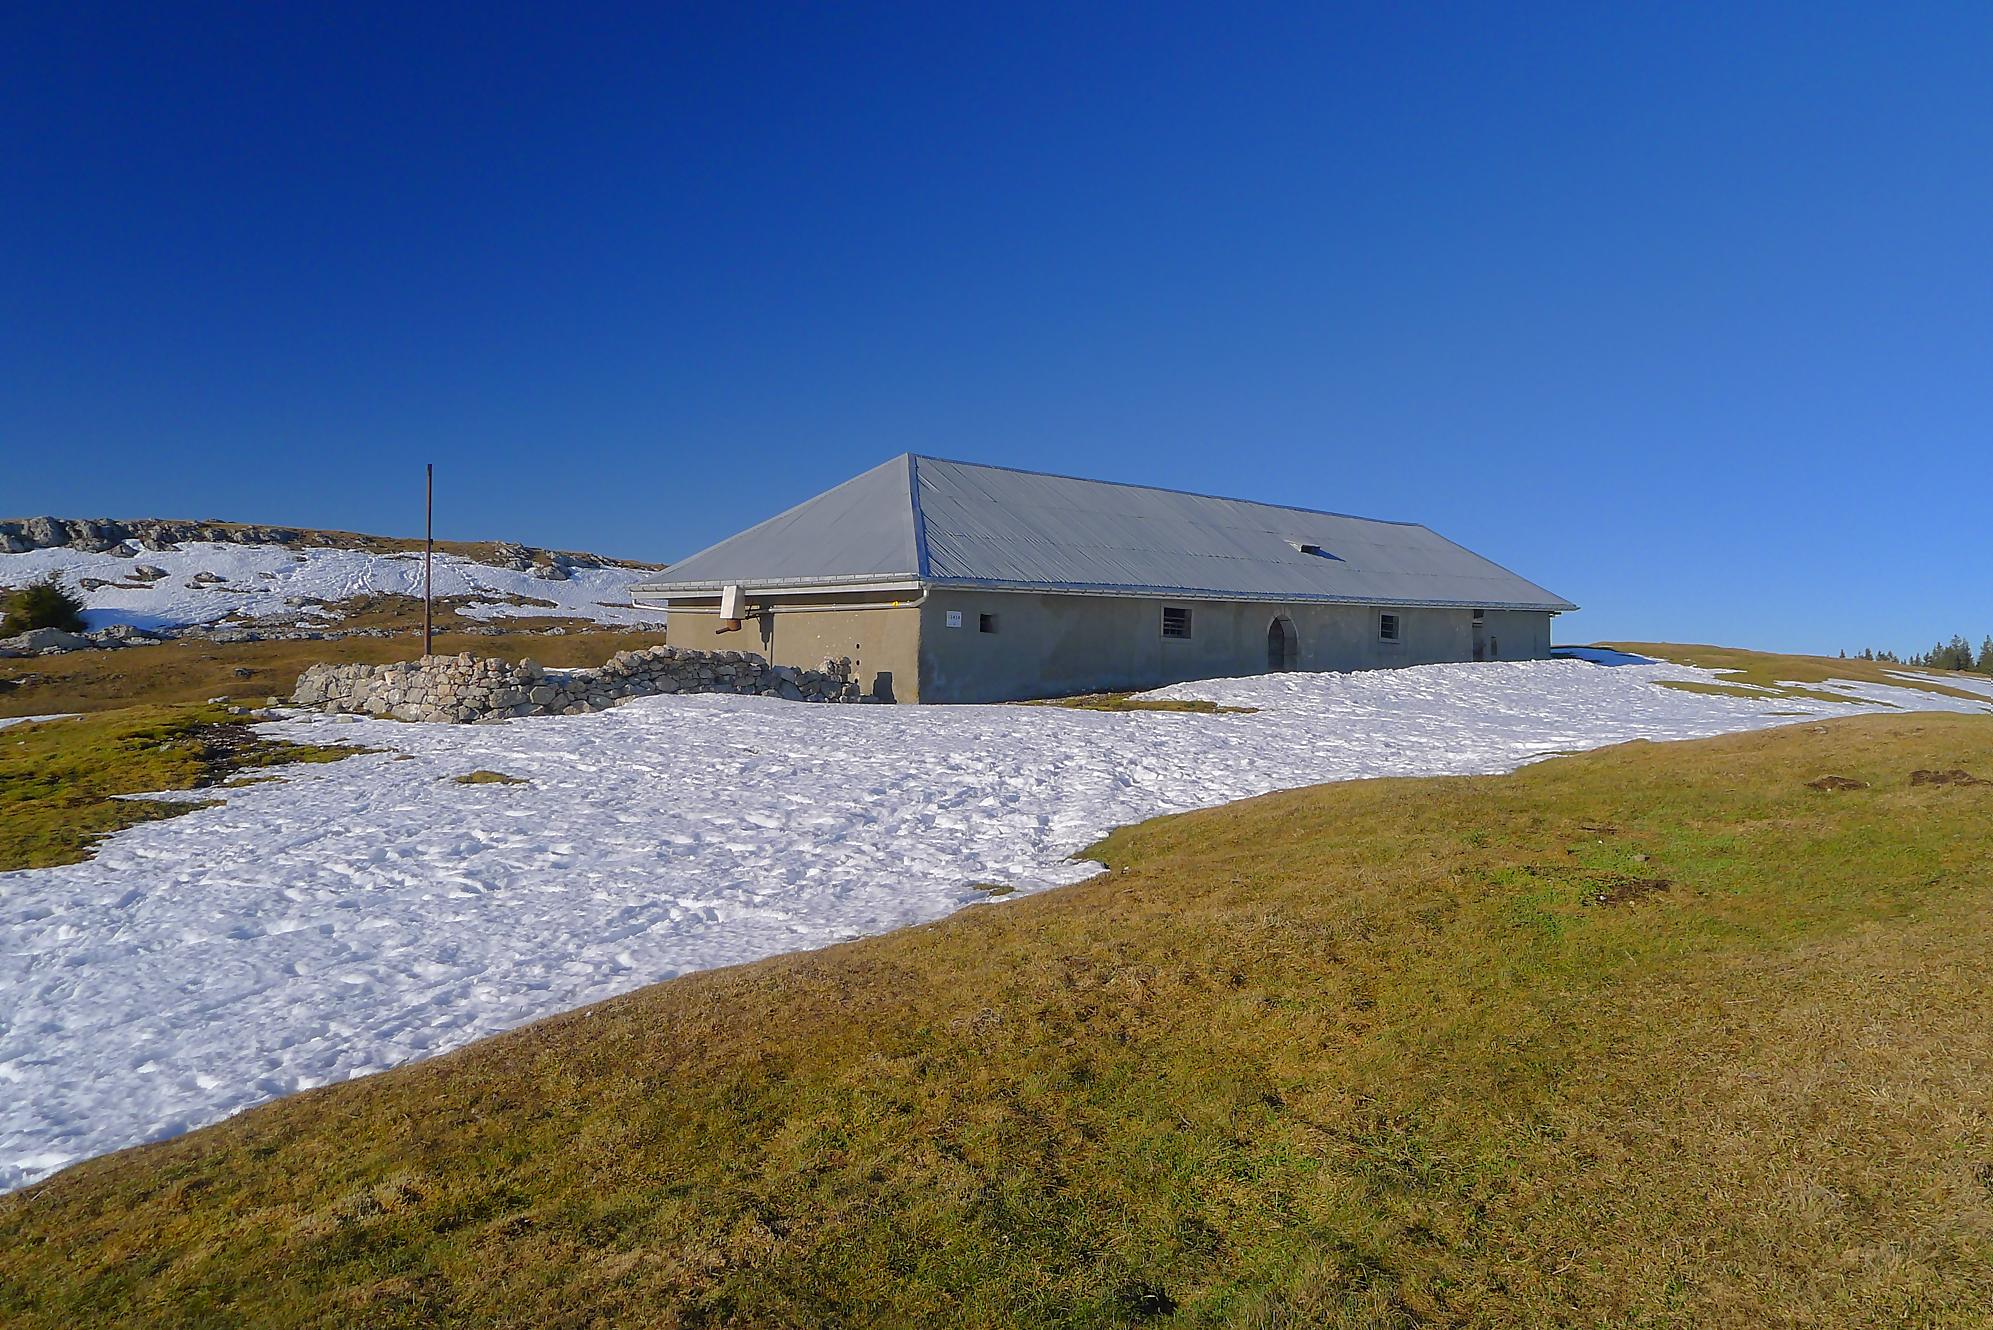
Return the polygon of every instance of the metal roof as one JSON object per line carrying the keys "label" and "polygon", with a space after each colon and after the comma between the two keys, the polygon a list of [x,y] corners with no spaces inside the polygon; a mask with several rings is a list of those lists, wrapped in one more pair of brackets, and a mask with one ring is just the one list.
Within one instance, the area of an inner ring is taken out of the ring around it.
{"label": "metal roof", "polygon": [[659,600],[739,582],[750,590],[905,581],[944,586],[1210,598],[1465,606],[1563,611],[1575,605],[1417,524],[1381,521],[1291,507],[907,455],[889,461],[766,522],[701,551],[632,589],[639,595]]}

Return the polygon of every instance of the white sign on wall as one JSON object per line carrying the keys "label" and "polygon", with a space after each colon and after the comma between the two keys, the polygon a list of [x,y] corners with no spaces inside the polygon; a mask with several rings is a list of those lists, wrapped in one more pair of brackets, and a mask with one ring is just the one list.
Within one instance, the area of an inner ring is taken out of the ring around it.
{"label": "white sign on wall", "polygon": [[963,617],[961,611],[946,611],[946,626],[949,628],[961,628]]}

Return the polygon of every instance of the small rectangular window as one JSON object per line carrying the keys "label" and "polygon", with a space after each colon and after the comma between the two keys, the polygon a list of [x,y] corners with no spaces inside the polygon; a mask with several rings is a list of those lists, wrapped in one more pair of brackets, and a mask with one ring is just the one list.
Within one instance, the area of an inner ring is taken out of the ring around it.
{"label": "small rectangular window", "polygon": [[980,613],[979,618],[979,631],[986,634],[995,633],[997,629],[997,615],[989,613]]}
{"label": "small rectangular window", "polygon": [[1387,641],[1397,641],[1400,637],[1400,622],[1398,614],[1384,613],[1380,615],[1380,639]]}
{"label": "small rectangular window", "polygon": [[1187,639],[1191,637],[1191,610],[1186,607],[1164,606],[1162,610],[1161,635],[1165,638]]}

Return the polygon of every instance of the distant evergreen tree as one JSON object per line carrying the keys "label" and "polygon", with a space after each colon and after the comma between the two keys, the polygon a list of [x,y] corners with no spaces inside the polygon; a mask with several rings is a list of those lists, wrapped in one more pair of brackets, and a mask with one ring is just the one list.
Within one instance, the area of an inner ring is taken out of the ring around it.
{"label": "distant evergreen tree", "polygon": [[84,632],[83,602],[60,583],[53,573],[41,580],[6,595],[0,607],[0,637],[9,637],[40,628],[54,628],[73,633]]}
{"label": "distant evergreen tree", "polygon": [[1958,671],[1966,671],[1973,668],[1974,655],[1968,640],[1962,635],[1955,635],[1945,649],[1946,668]]}
{"label": "distant evergreen tree", "polygon": [[1983,641],[1977,657],[1976,666],[1977,670],[1982,673],[1993,675],[1993,634],[1989,634]]}

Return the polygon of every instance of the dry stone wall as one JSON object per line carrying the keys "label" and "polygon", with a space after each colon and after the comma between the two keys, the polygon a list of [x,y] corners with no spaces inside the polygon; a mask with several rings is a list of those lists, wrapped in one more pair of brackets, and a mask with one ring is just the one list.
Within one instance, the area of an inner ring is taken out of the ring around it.
{"label": "dry stone wall", "polygon": [[618,653],[599,669],[547,670],[530,660],[515,662],[463,654],[382,665],[314,665],[301,676],[291,700],[294,705],[411,721],[469,722],[538,715],[570,715],[602,710],[632,698],[675,693],[725,693],[769,696],[808,702],[871,702],[854,678],[850,659],[826,660],[818,671],[768,665],[760,656],[736,651],[700,652],[662,646]]}

